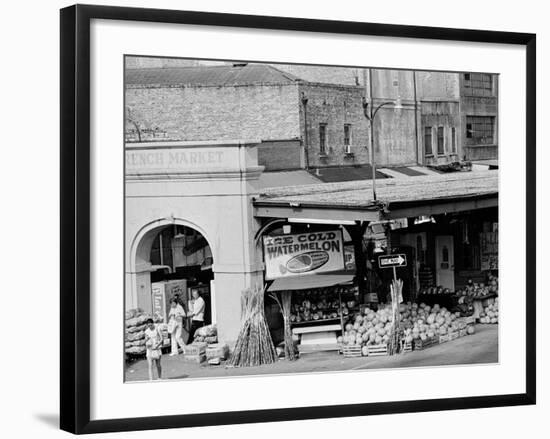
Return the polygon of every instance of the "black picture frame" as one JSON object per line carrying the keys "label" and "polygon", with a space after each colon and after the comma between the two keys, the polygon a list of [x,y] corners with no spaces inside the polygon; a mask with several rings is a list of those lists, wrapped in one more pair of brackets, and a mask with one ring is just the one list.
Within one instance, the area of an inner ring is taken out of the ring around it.
{"label": "black picture frame", "polygon": [[[81,5],[61,9],[60,31],[61,139],[60,151],[61,179],[61,280],[60,303],[61,319],[60,428],[76,434],[137,430],[312,419],[317,418],[447,410],[535,404],[536,398],[536,204],[536,34],[337,21],[151,9]],[[329,406],[291,408],[234,412],[191,414],[123,419],[90,420],[90,413],[90,146],[90,23],[93,19],[116,20],[301,31],[470,42],[499,43],[526,46],[526,176],[526,275],[526,392],[517,394]]]}

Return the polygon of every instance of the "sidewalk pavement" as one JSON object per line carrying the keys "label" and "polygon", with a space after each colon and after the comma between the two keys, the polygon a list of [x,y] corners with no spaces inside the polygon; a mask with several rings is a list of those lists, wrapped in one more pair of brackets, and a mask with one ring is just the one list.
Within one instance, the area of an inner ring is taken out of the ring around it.
{"label": "sidewalk pavement", "polygon": [[[291,362],[282,359],[273,364],[255,367],[239,368],[226,367],[223,363],[218,366],[209,366],[206,362],[201,365],[182,362],[182,356],[162,355],[162,367],[163,379],[191,379],[251,375],[310,373],[383,368],[426,367],[453,365],[482,364],[494,363],[498,362],[498,324],[492,325],[485,325],[477,324],[475,334],[459,338],[449,342],[432,346],[424,350],[390,356],[345,358],[335,352],[319,352],[302,355],[297,361]],[[126,382],[148,381],[147,361],[143,359],[126,366]]]}

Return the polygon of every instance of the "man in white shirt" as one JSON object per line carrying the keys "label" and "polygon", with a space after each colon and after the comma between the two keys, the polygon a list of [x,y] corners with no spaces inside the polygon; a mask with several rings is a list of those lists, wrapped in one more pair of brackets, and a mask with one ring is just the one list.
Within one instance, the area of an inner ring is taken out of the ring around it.
{"label": "man in white shirt", "polygon": [[193,307],[190,317],[192,318],[190,332],[192,337],[194,339],[196,330],[204,325],[204,316],[206,304],[204,300],[200,295],[198,290],[194,289],[192,293],[193,299]]}

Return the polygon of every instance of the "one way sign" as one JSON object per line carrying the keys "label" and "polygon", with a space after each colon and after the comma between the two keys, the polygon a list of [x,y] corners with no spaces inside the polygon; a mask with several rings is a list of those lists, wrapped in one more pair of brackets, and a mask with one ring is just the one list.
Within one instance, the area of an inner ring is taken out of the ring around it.
{"label": "one way sign", "polygon": [[395,254],[393,255],[383,255],[379,256],[379,267],[382,268],[403,267],[407,266],[406,254]]}

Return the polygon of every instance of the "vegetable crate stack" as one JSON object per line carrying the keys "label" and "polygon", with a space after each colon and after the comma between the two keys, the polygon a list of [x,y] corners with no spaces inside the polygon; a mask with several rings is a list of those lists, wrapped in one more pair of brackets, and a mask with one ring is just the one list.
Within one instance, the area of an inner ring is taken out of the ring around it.
{"label": "vegetable crate stack", "polygon": [[[136,308],[126,312],[125,319],[125,352],[127,355],[138,356],[145,355],[146,351],[145,340],[146,319],[153,318],[154,322],[158,324],[162,320],[157,316],[152,316],[140,309]],[[169,345],[170,341],[166,329],[161,328],[163,336],[163,346]]]}
{"label": "vegetable crate stack", "polygon": [[[206,360],[210,360],[213,359],[211,346],[217,346],[218,341],[217,332],[217,328],[215,324],[211,324],[197,329],[194,335],[193,343],[185,346],[183,358],[185,362],[188,362],[200,364]],[[223,358],[224,360],[228,352],[224,352]],[[222,355],[218,356],[221,360]]]}
{"label": "vegetable crate stack", "polygon": [[207,343],[203,342],[194,342],[194,343],[184,346],[184,351],[183,360],[184,362],[200,364],[206,360],[206,351]]}

